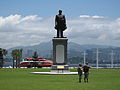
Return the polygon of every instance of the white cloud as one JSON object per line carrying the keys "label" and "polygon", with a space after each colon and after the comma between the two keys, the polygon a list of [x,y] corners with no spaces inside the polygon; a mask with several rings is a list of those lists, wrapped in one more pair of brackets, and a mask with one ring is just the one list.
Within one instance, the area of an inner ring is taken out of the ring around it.
{"label": "white cloud", "polygon": [[103,16],[99,16],[97,15],[93,16],[85,15],[80,15],[80,18],[105,18]]}
{"label": "white cloud", "polygon": [[96,16],[92,16],[92,18],[105,18],[103,16],[99,16],[95,15]]}
{"label": "white cloud", "polygon": [[[42,18],[37,16],[37,15],[21,17],[23,16],[19,15],[15,14],[17,15],[11,15],[7,17],[0,17],[0,43],[1,47],[6,48],[15,47],[13,46],[18,46],[23,45],[21,46],[31,45],[39,43],[46,41],[49,41],[51,36],[52,39],[55,30],[54,30],[52,26],[53,24],[54,23],[52,19],[54,18],[52,17],[46,19],[42,19]],[[51,23],[49,22],[53,22],[53,23]]]}
{"label": "white cloud", "polygon": [[80,15],[80,18],[89,18],[91,16],[87,15]]}
{"label": "white cloud", "polygon": [[81,44],[96,44],[111,45],[119,46],[120,44],[120,21],[119,19],[107,18],[100,16],[95,16],[83,15],[81,16],[79,17],[81,18],[72,19],[69,21],[68,22],[68,23],[70,27],[70,29],[69,34],[68,34],[71,39],[72,40]]}
{"label": "white cloud", "polygon": [[[54,37],[56,33],[54,27],[54,17],[44,18],[39,17],[36,15],[32,15],[23,17],[23,16],[17,14],[15,15],[11,15],[7,17],[0,17],[0,47],[7,48],[13,47],[16,46],[22,46],[38,44],[39,43],[49,41]],[[63,33],[69,38],[69,42],[70,41],[82,44],[96,44],[113,45],[120,46],[120,18],[115,19],[111,18],[106,18],[102,16],[94,16],[84,15],[80,15],[80,17],[73,18],[69,19],[67,19],[67,25],[68,29]]]}

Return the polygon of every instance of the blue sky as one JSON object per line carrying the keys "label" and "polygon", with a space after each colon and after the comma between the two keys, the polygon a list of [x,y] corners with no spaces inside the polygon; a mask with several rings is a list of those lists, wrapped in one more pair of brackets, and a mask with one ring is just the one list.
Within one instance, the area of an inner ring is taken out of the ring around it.
{"label": "blue sky", "polygon": [[26,46],[39,44],[39,43],[51,41],[52,38],[56,36],[56,31],[54,28],[54,23],[55,15],[58,14],[58,9],[62,9],[67,19],[67,28],[64,32],[64,36],[68,37],[69,38],[69,42],[74,42],[80,44],[93,44],[102,45],[115,46],[119,46],[120,48],[120,11],[119,13],[120,7],[120,0],[0,0],[0,47],[3,48],[9,48],[17,46]]}
{"label": "blue sky", "polygon": [[82,14],[91,15],[96,15],[100,16],[111,17],[115,18],[120,16],[120,11],[119,13],[120,7],[120,0],[0,0],[0,16],[7,16],[13,14],[19,14],[24,16],[29,15],[38,15],[42,17],[46,17],[53,16],[57,13],[58,9],[62,9],[67,16],[70,17],[74,17],[78,16]]}

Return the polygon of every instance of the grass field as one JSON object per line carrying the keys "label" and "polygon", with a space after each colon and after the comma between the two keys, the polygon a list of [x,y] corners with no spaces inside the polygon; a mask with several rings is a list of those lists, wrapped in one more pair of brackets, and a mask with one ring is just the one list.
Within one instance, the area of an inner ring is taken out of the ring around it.
{"label": "grass field", "polygon": [[[40,71],[49,71],[49,69],[13,69],[8,68],[4,69],[0,69],[0,90],[120,90],[120,69],[94,69],[90,70],[89,83],[83,83],[85,82],[79,83],[78,82],[78,75],[39,75],[29,74],[29,72]],[[74,69],[70,70],[73,71],[77,71]]]}

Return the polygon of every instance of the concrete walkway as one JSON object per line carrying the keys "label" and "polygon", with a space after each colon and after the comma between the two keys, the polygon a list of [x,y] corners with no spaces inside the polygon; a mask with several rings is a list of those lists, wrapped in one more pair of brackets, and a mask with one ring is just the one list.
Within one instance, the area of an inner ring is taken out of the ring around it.
{"label": "concrete walkway", "polygon": [[49,75],[77,75],[79,73],[77,72],[68,72],[62,73],[50,72],[29,72],[32,74],[36,74]]}

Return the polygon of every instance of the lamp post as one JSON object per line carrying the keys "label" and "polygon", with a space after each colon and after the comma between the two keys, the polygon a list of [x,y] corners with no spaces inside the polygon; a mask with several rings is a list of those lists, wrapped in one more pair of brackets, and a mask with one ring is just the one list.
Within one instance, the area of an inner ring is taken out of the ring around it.
{"label": "lamp post", "polygon": [[96,51],[96,67],[98,70],[99,66],[99,53],[102,53],[98,51],[100,50],[97,48]]}
{"label": "lamp post", "polygon": [[86,62],[86,52],[85,50],[83,54],[84,56],[84,66]]}
{"label": "lamp post", "polygon": [[114,55],[114,51],[112,50],[110,54],[111,54],[111,68],[113,68],[113,61]]}

